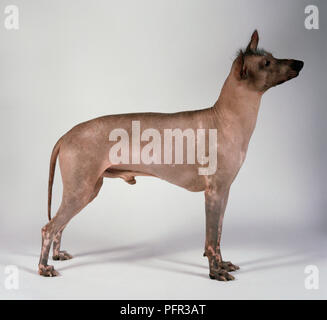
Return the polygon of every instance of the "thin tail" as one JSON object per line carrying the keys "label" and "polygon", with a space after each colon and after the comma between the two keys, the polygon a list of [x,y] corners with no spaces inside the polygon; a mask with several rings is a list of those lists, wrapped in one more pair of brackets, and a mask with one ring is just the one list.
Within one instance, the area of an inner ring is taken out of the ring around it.
{"label": "thin tail", "polygon": [[61,143],[61,138],[60,138],[55,145],[52,152],[50,160],[49,176],[48,187],[48,216],[49,222],[51,219],[51,209],[52,193],[52,189],[55,171],[57,156],[58,156]]}

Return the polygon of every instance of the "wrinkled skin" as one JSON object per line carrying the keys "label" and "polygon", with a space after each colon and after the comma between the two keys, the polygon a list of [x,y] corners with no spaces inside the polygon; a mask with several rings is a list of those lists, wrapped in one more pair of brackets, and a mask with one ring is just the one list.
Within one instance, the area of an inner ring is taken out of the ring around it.
{"label": "wrinkled skin", "polygon": [[[227,203],[230,187],[244,161],[251,136],[255,127],[261,98],[265,90],[297,76],[303,65],[301,61],[275,59],[270,53],[256,50],[259,40],[257,31],[255,31],[245,52],[240,51],[225,82],[218,100],[211,108],[200,110],[170,114],[158,113],[146,113],[104,116],[78,125],[61,137],[53,149],[50,162],[49,187],[49,220],[50,218],[51,195],[54,172],[57,156],[59,160],[63,184],[63,192],[62,201],[56,215],[42,229],[42,246],[39,264],[39,274],[45,276],[55,276],[59,274],[47,264],[50,247],[53,242],[53,260],[65,260],[73,257],[60,249],[62,231],[73,216],[80,212],[84,207],[96,197],[103,183],[103,178],[121,178],[129,184],[136,184],[135,176],[151,176],[159,178],[194,192],[205,192],[206,229],[205,254],[209,262],[209,275],[211,279],[226,281],[235,279],[230,273],[240,267],[223,260],[220,245],[224,213]],[[131,134],[131,120],[140,120],[142,131],[147,128],[155,128],[162,133],[164,129],[191,128],[195,130],[199,128],[208,129],[216,128],[218,133],[218,167],[214,175],[204,176],[198,174],[198,166],[189,164],[172,165],[162,164],[114,165],[110,163],[108,155],[113,142],[108,140],[108,133],[115,128],[123,128]]]}

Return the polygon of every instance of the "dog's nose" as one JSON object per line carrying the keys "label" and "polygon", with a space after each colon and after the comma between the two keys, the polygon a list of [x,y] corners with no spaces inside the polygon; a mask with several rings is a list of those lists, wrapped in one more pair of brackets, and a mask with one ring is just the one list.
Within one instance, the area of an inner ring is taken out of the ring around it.
{"label": "dog's nose", "polygon": [[291,64],[291,68],[296,71],[298,72],[303,68],[304,62],[299,60],[293,60],[293,62]]}

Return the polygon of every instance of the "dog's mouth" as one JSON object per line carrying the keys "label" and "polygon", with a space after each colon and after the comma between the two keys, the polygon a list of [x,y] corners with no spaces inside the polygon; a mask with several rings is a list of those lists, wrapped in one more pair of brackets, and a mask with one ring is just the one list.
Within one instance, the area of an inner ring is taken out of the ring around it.
{"label": "dog's mouth", "polygon": [[277,86],[282,84],[289,80],[290,80],[296,76],[297,75],[291,75],[285,79],[283,79],[277,82],[276,85]]}
{"label": "dog's mouth", "polygon": [[279,85],[285,82],[287,80],[282,80],[276,83],[278,84],[275,85]]}
{"label": "dog's mouth", "polygon": [[279,80],[276,84],[276,86],[284,83],[285,82],[290,80],[298,76],[299,75],[299,71],[291,70],[288,75],[286,79]]}
{"label": "dog's mouth", "polygon": [[286,79],[279,80],[276,84],[276,86],[282,84],[287,81],[292,79],[298,76],[303,67],[304,63],[302,62],[304,61],[294,60],[290,66],[290,68],[287,74],[287,75]]}

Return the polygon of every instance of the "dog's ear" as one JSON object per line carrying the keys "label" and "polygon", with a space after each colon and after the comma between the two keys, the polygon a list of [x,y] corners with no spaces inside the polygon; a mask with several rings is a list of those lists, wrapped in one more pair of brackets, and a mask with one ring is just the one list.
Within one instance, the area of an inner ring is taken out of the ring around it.
{"label": "dog's ear", "polygon": [[259,31],[255,30],[252,35],[251,38],[251,39],[246,49],[246,51],[255,51],[257,49],[259,38],[258,32]]}
{"label": "dog's ear", "polygon": [[232,70],[233,70],[233,74],[237,80],[240,80],[245,79],[246,70],[243,69],[245,69],[244,62],[244,54],[241,49],[236,59],[234,60]]}

